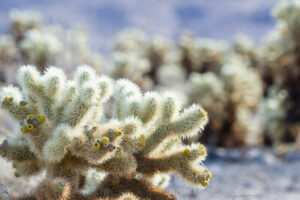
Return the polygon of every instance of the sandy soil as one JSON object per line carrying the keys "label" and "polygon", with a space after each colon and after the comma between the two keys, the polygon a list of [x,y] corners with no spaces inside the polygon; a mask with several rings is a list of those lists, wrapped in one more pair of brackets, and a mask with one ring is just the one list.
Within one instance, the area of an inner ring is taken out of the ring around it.
{"label": "sandy soil", "polygon": [[210,185],[205,190],[194,189],[182,182],[182,180],[178,177],[173,178],[168,189],[180,200],[205,200],[209,199],[218,200],[296,200],[300,199],[300,152],[289,153],[285,158],[281,159],[277,158],[267,151],[259,149],[254,149],[247,151],[248,157],[243,157],[229,153],[225,153],[219,157],[215,157],[214,160],[208,162],[207,166],[213,175]]}

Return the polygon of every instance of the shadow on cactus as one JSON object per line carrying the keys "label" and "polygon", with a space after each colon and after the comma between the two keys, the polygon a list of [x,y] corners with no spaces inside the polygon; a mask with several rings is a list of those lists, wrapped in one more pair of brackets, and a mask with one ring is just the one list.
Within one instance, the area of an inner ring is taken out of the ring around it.
{"label": "shadow on cactus", "polygon": [[[202,144],[184,145],[179,142],[179,137],[191,137],[204,128],[208,120],[206,112],[199,106],[193,105],[181,112],[181,106],[174,95],[166,93],[160,94],[153,92],[142,94],[137,86],[128,80],[122,79],[115,82],[105,75],[97,76],[93,69],[87,66],[80,67],[75,74],[74,80],[66,80],[64,72],[60,69],[53,67],[48,68],[42,76],[34,66],[24,66],[19,69],[17,76],[21,89],[12,86],[4,88],[1,97],[3,101],[1,107],[15,120],[19,123],[19,130],[1,144],[0,149],[1,156],[12,162],[16,176],[31,176],[42,171],[46,172],[45,178],[31,194],[17,199],[144,199],[162,200],[176,199],[173,195],[163,190],[169,179],[170,174],[177,173],[185,180],[195,186],[204,187],[208,185],[211,174],[202,163],[206,156],[206,149]],[[113,107],[110,120],[104,114],[105,104],[112,96]],[[11,197],[1,188],[0,197],[6,199],[16,199]]]}

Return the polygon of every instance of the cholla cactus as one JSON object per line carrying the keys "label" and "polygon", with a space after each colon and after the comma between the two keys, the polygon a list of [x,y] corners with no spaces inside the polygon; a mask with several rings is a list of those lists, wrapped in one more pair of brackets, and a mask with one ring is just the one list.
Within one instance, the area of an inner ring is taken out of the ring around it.
{"label": "cholla cactus", "polygon": [[[206,187],[212,175],[201,163],[206,158],[206,149],[202,144],[184,145],[179,142],[179,137],[191,137],[203,129],[208,120],[206,112],[199,106],[193,105],[182,111],[176,97],[172,94],[160,94],[153,92],[142,94],[137,86],[128,80],[122,79],[114,82],[107,76],[97,77],[95,71],[86,66],[78,68],[73,81],[67,81],[65,76],[61,69],[53,67],[48,68],[42,76],[33,66],[24,66],[19,69],[17,76],[21,89],[11,86],[3,89],[1,95],[2,103],[1,108],[7,111],[10,116],[19,123],[19,131],[14,135],[3,141],[0,147],[1,156],[12,162],[16,170],[15,176],[31,176],[45,170],[46,176],[31,197],[25,197],[19,199],[100,199],[152,199],[156,200],[175,199],[174,196],[160,189],[166,186],[170,173],[176,172],[185,180],[195,186]],[[113,96],[113,108],[111,120],[104,116],[104,103],[108,101]],[[6,193],[0,190],[0,197],[6,199],[13,199]],[[97,178],[90,177],[99,172]]]}
{"label": "cholla cactus", "polygon": [[238,34],[234,39],[232,43],[232,51],[240,56],[252,67],[259,67],[259,64],[258,64],[261,58],[259,54],[259,50],[261,50],[255,46],[253,41],[245,35],[239,34]]}
{"label": "cholla cactus", "polygon": [[92,66],[97,72],[101,72],[102,71],[102,67],[104,60],[102,56],[102,55],[91,49],[90,44],[89,38],[87,34],[84,30],[80,29],[75,29],[65,30],[59,27],[56,27],[55,31],[55,35],[57,35],[61,42],[62,40],[64,45],[63,50],[64,50],[63,57],[57,57],[56,61],[57,65],[64,66],[68,65],[67,66],[73,71],[73,66],[81,65],[86,64]]}
{"label": "cholla cactus", "polygon": [[147,38],[145,34],[141,31],[137,29],[126,29],[117,35],[113,44],[112,60],[111,69],[111,73],[114,78],[127,78],[139,85],[142,89],[147,90],[151,89],[153,85],[152,80],[146,74],[151,71],[151,67],[149,61],[145,56],[145,51],[147,44]]}
{"label": "cholla cactus", "polygon": [[[273,11],[273,15],[277,20],[277,26],[269,35],[264,47],[264,52],[263,66],[265,71],[264,78],[267,86],[273,86],[268,90],[266,90],[266,96],[276,101],[276,97],[272,93],[272,88],[277,88],[287,94],[282,103],[282,108],[285,114],[280,123],[281,125],[280,132],[283,134],[274,134],[280,137],[272,142],[277,144],[279,139],[280,140],[285,143],[294,143],[300,140],[300,133],[299,129],[300,121],[300,58],[299,54],[300,52],[300,39],[299,35],[300,31],[300,22],[299,24],[300,16],[299,12],[300,10],[300,0],[294,0],[292,1],[283,1],[276,6]],[[265,132],[269,132],[273,130],[268,130]]]}
{"label": "cholla cactus", "polygon": [[196,102],[202,105],[208,112],[210,116],[210,123],[204,135],[201,140],[211,144],[226,147],[239,147],[252,144],[258,144],[261,140],[259,137],[260,130],[251,128],[257,123],[253,118],[256,109],[262,96],[262,83],[258,69],[254,68],[259,58],[254,52],[254,47],[251,42],[244,37],[239,36],[231,46],[231,49],[224,42],[197,38],[189,34],[183,34],[179,42],[180,66],[187,71],[187,81],[184,88],[188,95],[188,102],[191,104]]}
{"label": "cholla cactus", "polygon": [[142,49],[143,49],[145,45],[147,42],[147,38],[145,34],[140,30],[136,29],[125,29],[125,30],[118,34],[113,44],[113,49],[114,51],[131,52],[137,52]]}
{"label": "cholla cactus", "polygon": [[1,36],[0,37],[0,59],[1,65],[8,64],[16,60],[17,59],[16,56],[17,50],[14,39],[9,35],[3,35]]}
{"label": "cholla cactus", "polygon": [[264,126],[265,124],[264,133],[264,141],[266,145],[271,145],[275,144],[276,146],[280,144],[282,142],[285,130],[284,124],[284,118],[286,114],[286,109],[284,105],[285,102],[287,97],[287,92],[282,90],[283,91],[278,91],[278,88],[271,87],[268,91],[269,95],[268,97],[264,98],[262,102],[260,104],[260,111],[264,116],[264,121],[265,119]]}
{"label": "cholla cactus", "polygon": [[48,32],[41,31],[39,30],[33,29],[28,31],[27,31],[24,36],[24,37],[20,43],[20,49],[24,58],[26,64],[27,63],[32,63],[38,65],[36,66],[41,66],[41,68],[45,67],[49,63],[53,63],[54,61],[55,56],[58,56],[58,54],[63,52],[62,45],[62,44],[59,40],[55,35]]}
{"label": "cholla cactus", "polygon": [[135,29],[126,29],[117,36],[114,42],[113,47],[112,59],[113,61],[111,68],[112,68],[114,78],[127,78],[133,81],[139,85],[143,90],[148,90],[152,89],[156,85],[160,83],[157,77],[158,71],[161,67],[161,66],[174,63],[175,54],[172,43],[168,40],[160,36],[156,36],[152,38],[148,38],[142,31]]}
{"label": "cholla cactus", "polygon": [[32,11],[23,11],[15,10],[10,13],[11,25],[10,29],[13,35],[17,40],[21,39],[24,35],[23,35],[27,30],[39,28],[42,26],[42,17],[39,13]]}
{"label": "cholla cactus", "polygon": [[226,51],[227,47],[224,42],[207,39],[203,39],[195,38],[192,34],[186,33],[181,36],[178,46],[179,50],[180,58],[180,65],[184,67],[189,75],[194,71],[202,73],[209,71],[214,72],[218,71],[224,61]]}
{"label": "cholla cactus", "polygon": [[143,58],[139,53],[131,52],[133,53],[118,52],[114,52],[112,56],[113,68],[112,75],[115,79],[120,78],[127,78],[134,82],[144,89],[147,90],[151,89],[153,87],[153,83],[150,77],[145,76],[150,70],[150,65],[149,61],[145,58]]}
{"label": "cholla cactus", "polygon": [[[135,64],[129,65],[132,67],[122,68],[117,64],[113,65],[114,73],[120,75],[117,77],[125,77],[131,79],[143,87],[142,83],[145,79],[147,83],[150,78],[154,85],[165,85],[166,80],[165,79],[168,75],[161,76],[161,71],[165,71],[166,68],[171,69],[167,74],[174,70],[178,71],[178,67],[182,67],[182,73],[176,76],[183,81],[191,72],[195,71],[203,73],[209,71],[218,71],[224,61],[225,55],[227,48],[226,43],[219,41],[215,41],[207,39],[198,39],[189,34],[183,34],[180,39],[177,45],[165,38],[158,36],[151,38],[146,36],[142,31],[134,29],[129,29],[122,32],[116,37],[113,48],[114,55],[117,54],[127,59],[131,57],[135,56],[136,60]],[[142,66],[138,63],[142,60],[148,62],[147,70],[143,67],[136,68],[132,66]],[[169,80],[174,76],[170,74],[170,78],[166,78]],[[174,66],[173,70],[170,66]],[[132,73],[133,70],[136,73]],[[182,86],[183,82],[180,83]]]}
{"label": "cholla cactus", "polygon": [[[147,39],[145,35],[140,31],[125,31],[123,36],[117,38],[117,43],[115,48],[123,60],[123,64],[115,65],[114,69],[119,73],[119,77],[125,77],[130,79],[143,86],[151,78],[155,88],[158,90],[171,90],[175,91],[183,102],[188,104],[199,103],[209,112],[211,119],[204,141],[226,147],[233,147],[242,146],[259,142],[257,134],[260,131],[252,129],[252,117],[262,95],[262,85],[258,71],[254,66],[259,59],[254,50],[254,46],[249,40],[244,37],[238,37],[230,48],[225,42],[206,39],[201,39],[194,37],[190,34],[183,34],[176,45],[163,39]],[[136,61],[128,63],[133,54]],[[148,62],[147,69],[142,63]],[[120,70],[118,66],[122,66],[124,70]]]}
{"label": "cholla cactus", "polygon": [[99,72],[102,64],[102,58],[99,54],[92,51],[89,47],[87,37],[82,30],[77,29],[65,30],[58,26],[52,26],[44,25],[42,18],[38,13],[30,11],[12,11],[10,14],[10,34],[6,35],[0,36],[0,58],[1,68],[5,67],[6,74],[13,69],[24,64],[29,64],[37,66],[40,71],[44,71],[47,66],[56,65],[64,66],[65,70],[69,72],[74,65],[78,65],[87,64],[92,66]]}
{"label": "cholla cactus", "polygon": [[8,65],[16,61],[17,57],[16,55],[17,49],[16,50],[14,39],[9,35],[3,35],[1,36],[0,37],[0,65],[3,67],[0,67],[0,83],[2,82],[6,82],[6,74],[4,70],[4,66]]}
{"label": "cholla cactus", "polygon": [[[190,99],[190,102],[196,102],[202,105],[207,110],[211,117],[211,120],[207,130],[209,134],[204,134],[204,141],[220,146],[233,147],[243,146],[249,143],[248,137],[253,138],[253,132],[251,120],[253,113],[253,109],[255,109],[259,102],[262,95],[262,83],[258,73],[253,69],[244,65],[242,58],[231,56],[224,64],[221,68],[219,74],[207,73],[192,73],[187,84],[187,88]],[[259,139],[257,138],[257,143]]]}

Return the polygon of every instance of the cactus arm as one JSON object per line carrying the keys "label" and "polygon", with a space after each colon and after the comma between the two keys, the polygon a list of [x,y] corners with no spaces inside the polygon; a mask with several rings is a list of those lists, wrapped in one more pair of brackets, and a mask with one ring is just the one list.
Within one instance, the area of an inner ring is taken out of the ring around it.
{"label": "cactus arm", "polygon": [[192,147],[180,150],[169,155],[162,155],[158,157],[154,158],[150,158],[140,157],[137,154],[137,162],[138,164],[137,171],[144,174],[152,175],[156,173],[163,173],[175,171],[181,175],[184,179],[193,184],[197,185],[201,184],[204,187],[207,183],[208,179],[207,177],[209,172],[203,167],[197,166],[192,163],[198,162],[204,160],[206,153],[205,147],[202,145],[194,145]]}
{"label": "cactus arm", "polygon": [[[163,123],[156,129],[154,133],[149,136],[146,140],[146,144],[142,152],[145,155],[149,153],[153,150],[165,139],[170,136],[190,136],[195,133],[199,130],[203,129],[207,122],[208,121],[206,112],[200,107],[193,105],[195,106],[192,106],[188,109],[184,111],[178,119],[172,122],[167,123]],[[169,119],[171,117],[166,114],[165,113],[163,121],[165,121]],[[168,107],[165,109],[168,110]]]}
{"label": "cactus arm", "polygon": [[22,161],[31,159],[36,156],[30,151],[29,147],[25,145],[21,145],[11,144],[6,140],[4,140],[2,144],[0,146],[0,155],[6,159],[12,161]]}

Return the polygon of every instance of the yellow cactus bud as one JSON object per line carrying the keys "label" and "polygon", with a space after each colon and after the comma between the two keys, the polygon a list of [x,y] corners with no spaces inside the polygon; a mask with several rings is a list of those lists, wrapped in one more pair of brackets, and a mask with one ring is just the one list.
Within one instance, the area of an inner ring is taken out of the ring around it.
{"label": "yellow cactus bud", "polygon": [[34,117],[34,115],[33,114],[29,114],[28,116],[27,114],[27,121],[29,119],[33,119]]}
{"label": "yellow cactus bud", "polygon": [[141,144],[140,144],[143,148],[145,145],[145,141],[141,141]]}
{"label": "yellow cactus bud", "polygon": [[95,147],[93,148],[97,150],[100,149],[100,144],[97,140],[96,143],[95,141],[93,146]]}
{"label": "yellow cactus bud", "polygon": [[16,172],[15,171],[14,176],[17,178],[21,177],[20,176],[20,174]]}
{"label": "yellow cactus bud", "polygon": [[207,154],[206,149],[204,145],[200,145],[200,149],[201,153],[202,156],[206,156]]}
{"label": "yellow cactus bud", "polygon": [[121,136],[122,134],[123,133],[119,130],[116,130],[115,133],[116,136]]}
{"label": "yellow cactus bud", "polygon": [[41,115],[37,115],[36,118],[38,119],[39,123],[39,124],[43,124],[46,120],[46,117]]}
{"label": "yellow cactus bud", "polygon": [[207,180],[205,180],[200,184],[204,187],[207,187],[209,183]]}
{"label": "yellow cactus bud", "polygon": [[190,154],[190,150],[189,149],[185,149],[183,153],[184,153],[185,156],[189,156]]}
{"label": "yellow cactus bud", "polygon": [[26,126],[22,126],[21,128],[21,132],[24,133],[28,132],[27,131],[27,130]]}
{"label": "yellow cactus bud", "polygon": [[34,126],[32,124],[28,124],[26,127],[27,130],[32,132],[33,130],[34,132]]}
{"label": "yellow cactus bud", "polygon": [[103,137],[102,140],[103,143],[108,143],[109,142],[109,138],[107,137]]}
{"label": "yellow cactus bud", "polygon": [[23,107],[27,105],[27,102],[23,100],[21,101],[20,102],[20,106],[22,106]]}
{"label": "yellow cactus bud", "polygon": [[58,182],[53,186],[55,186],[55,190],[59,193],[63,192],[65,185],[63,182]]}
{"label": "yellow cactus bud", "polygon": [[180,141],[179,138],[175,138],[175,141],[176,143]]}
{"label": "yellow cactus bud", "polygon": [[207,179],[211,179],[212,177],[212,175],[209,171],[208,174],[206,176]]}
{"label": "yellow cactus bud", "polygon": [[146,138],[144,134],[143,133],[140,137],[141,144],[140,144],[143,148],[145,145],[145,138]]}
{"label": "yellow cactus bud", "polygon": [[9,96],[5,96],[7,97],[4,97],[4,102],[9,102],[10,104],[13,100],[13,98]]}
{"label": "yellow cactus bud", "polygon": [[205,110],[204,112],[203,108],[200,112],[202,116],[206,121],[207,119],[207,114]]}

